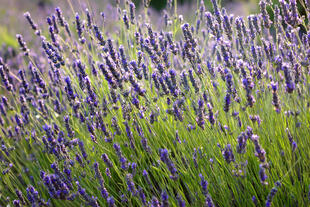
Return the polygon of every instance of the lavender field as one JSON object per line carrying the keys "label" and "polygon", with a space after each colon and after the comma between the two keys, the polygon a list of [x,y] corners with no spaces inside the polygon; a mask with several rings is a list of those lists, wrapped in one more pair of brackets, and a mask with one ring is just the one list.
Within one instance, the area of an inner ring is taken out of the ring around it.
{"label": "lavender field", "polygon": [[287,207],[310,206],[310,0],[282,0],[275,2],[268,0],[257,1],[257,12],[233,14],[235,10],[227,10],[217,0],[193,1],[191,5],[180,6],[176,0],[168,0],[166,8],[158,12],[149,7],[150,1],[144,0],[135,5],[131,0],[101,1],[97,4],[90,0],[57,1],[57,5],[39,5],[42,10],[41,14],[28,12],[13,12],[15,20],[0,14],[0,41],[3,45],[0,51],[0,206],[63,207],[86,206],[146,206],[150,207],[187,206],[225,207],[236,206],[283,206]]}

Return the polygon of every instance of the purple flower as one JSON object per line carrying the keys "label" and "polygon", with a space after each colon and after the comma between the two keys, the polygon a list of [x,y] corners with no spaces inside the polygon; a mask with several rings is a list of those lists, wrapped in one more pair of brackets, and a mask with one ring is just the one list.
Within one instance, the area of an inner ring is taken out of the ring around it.
{"label": "purple flower", "polygon": [[226,113],[229,111],[231,102],[231,95],[228,93],[227,93],[224,99],[224,108],[223,108]]}
{"label": "purple flower", "polygon": [[113,164],[106,153],[105,153],[103,154],[102,154],[101,158],[105,163],[108,167],[112,168],[113,166]]}
{"label": "purple flower", "polygon": [[14,200],[13,203],[14,206],[17,207],[21,207],[20,201],[18,200]]}
{"label": "purple flower", "polygon": [[26,202],[21,191],[17,189],[16,188],[15,193],[16,195],[21,203],[21,204],[26,205]]}
{"label": "purple flower", "polygon": [[107,198],[107,202],[109,207],[114,207],[115,205],[115,201],[113,197],[111,196]]}
{"label": "purple flower", "polygon": [[161,161],[162,161],[167,165],[168,169],[169,170],[171,174],[170,178],[175,179],[177,179],[178,178],[177,169],[176,169],[174,164],[170,159],[168,154],[168,150],[166,149],[161,149],[160,151],[160,155]]}
{"label": "purple flower", "polygon": [[134,149],[135,149],[135,146],[133,134],[129,125],[127,121],[124,122],[124,123],[126,130],[127,136],[129,140],[131,148]]}
{"label": "purple flower", "polygon": [[65,21],[63,15],[62,17],[62,12],[59,7],[56,7],[55,9],[58,20],[61,26],[64,27],[65,26],[65,22],[63,21]]}
{"label": "purple flower", "polygon": [[258,204],[258,202],[255,196],[252,196],[252,200],[255,206],[259,205]]}
{"label": "purple flower", "polygon": [[142,188],[139,186],[138,190],[140,199],[145,206],[146,204],[146,197],[144,193]]}
{"label": "purple flower", "polygon": [[185,207],[186,205],[185,201],[184,201],[180,195],[178,194],[176,197],[178,204],[179,207]]}
{"label": "purple flower", "polygon": [[129,29],[129,21],[127,15],[127,11],[125,10],[123,10],[123,20],[127,30]]}
{"label": "purple flower", "polygon": [[284,71],[285,80],[286,84],[286,90],[288,93],[292,93],[293,92],[295,88],[295,84],[291,76],[291,70],[288,65],[287,66],[286,64],[282,66],[282,70]]}
{"label": "purple flower", "polygon": [[130,191],[132,195],[135,196],[137,193],[136,186],[135,188],[135,183],[134,183],[132,174],[128,173],[126,176],[126,181],[129,193]]}
{"label": "purple flower", "polygon": [[224,148],[222,152],[223,156],[227,163],[234,162],[235,162],[235,158],[233,152],[231,148],[231,145],[229,144],[227,144],[225,148]]}
{"label": "purple flower", "polygon": [[134,162],[131,163],[132,175],[134,176],[136,173],[137,164]]}
{"label": "purple flower", "polygon": [[76,185],[78,186],[78,192],[81,196],[88,204],[89,205],[95,207],[99,207],[99,205],[97,201],[97,198],[92,197],[89,195],[87,193],[85,189],[81,187],[78,181],[76,181]]}
{"label": "purple flower", "polygon": [[79,38],[79,41],[83,44],[84,44],[86,40],[85,39],[82,35],[83,35],[83,24],[81,22],[80,17],[78,13],[77,12],[75,16],[76,22],[76,27]]}
{"label": "purple flower", "polygon": [[123,155],[122,153],[119,145],[115,143],[114,145],[113,143],[113,146],[118,157],[121,164],[121,168],[124,170],[127,170],[128,168],[128,164],[127,160]]}
{"label": "purple flower", "polygon": [[71,83],[71,80],[69,76],[68,75],[65,79],[65,81],[67,85],[65,88],[66,94],[67,92],[67,96],[69,100],[69,101],[74,100],[75,97]]}
{"label": "purple flower", "polygon": [[106,174],[110,179],[111,177],[111,173],[109,168],[106,168]]}
{"label": "purple flower", "polygon": [[246,143],[248,138],[246,134],[243,131],[238,137],[237,153],[244,154],[246,151]]}
{"label": "purple flower", "polygon": [[271,85],[273,97],[272,99],[272,103],[274,106],[277,113],[279,113],[281,109],[280,103],[277,91],[278,89],[278,83],[276,83],[272,82]]}
{"label": "purple flower", "polygon": [[265,205],[266,207],[270,207],[272,203],[272,201],[278,190],[278,189],[281,185],[281,184],[278,180],[275,184],[275,185],[271,190],[267,197]]}
{"label": "purple flower", "polygon": [[25,56],[28,56],[29,54],[29,49],[27,47],[26,42],[24,42],[22,35],[18,34],[17,33],[16,37],[18,41],[20,48],[24,53]]}
{"label": "purple flower", "polygon": [[160,207],[160,204],[157,198],[156,197],[152,197],[151,203],[151,207]]}
{"label": "purple flower", "polygon": [[208,189],[207,191],[208,183],[205,179],[202,174],[199,174],[200,179],[201,177],[201,182],[200,182],[203,194],[205,195],[208,194]]}
{"label": "purple flower", "polygon": [[165,191],[164,190],[161,194],[161,198],[162,202],[161,203],[161,207],[169,207],[169,203],[168,198],[169,198],[167,192]]}
{"label": "purple flower", "polygon": [[284,131],[286,131],[288,138],[292,148],[292,150],[294,153],[297,148],[297,144],[293,138],[292,134],[291,134],[289,129],[288,128]]}
{"label": "purple flower", "polygon": [[151,189],[153,188],[152,184],[147,171],[145,170],[143,170],[143,176],[147,182],[147,183]]}
{"label": "purple flower", "polygon": [[82,156],[83,156],[86,161],[88,156],[85,150],[84,143],[82,140],[79,140],[78,144],[79,146],[80,152],[81,150]]}
{"label": "purple flower", "polygon": [[100,188],[99,186],[99,190],[101,191],[102,198],[103,197],[107,199],[108,197],[108,193],[104,185],[104,181],[100,170],[99,171],[99,166],[98,162],[95,162],[93,166],[94,166],[95,176],[99,182]]}
{"label": "purple flower", "polygon": [[265,151],[261,146],[259,143],[259,137],[257,135],[253,134],[251,137],[251,139],[253,142],[255,146],[255,156],[259,158],[260,162],[263,163],[266,161],[266,155],[265,157],[266,152]]}
{"label": "purple flower", "polygon": [[261,164],[259,166],[260,170],[259,171],[259,176],[262,184],[266,184],[265,185],[269,183],[266,182],[267,176],[265,170],[265,165]]}

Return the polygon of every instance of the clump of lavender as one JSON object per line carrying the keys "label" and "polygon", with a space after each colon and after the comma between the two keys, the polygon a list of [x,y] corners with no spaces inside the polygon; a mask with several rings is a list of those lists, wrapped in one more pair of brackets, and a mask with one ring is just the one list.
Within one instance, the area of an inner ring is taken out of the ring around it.
{"label": "clump of lavender", "polygon": [[84,199],[87,204],[93,207],[99,207],[99,205],[97,201],[97,198],[92,197],[88,194],[84,188],[83,189],[77,180],[76,183],[77,187],[78,185],[78,192],[80,196]]}
{"label": "clump of lavender", "polygon": [[[10,82],[4,70],[4,68],[1,64],[0,66],[0,75],[2,79],[2,81],[8,91],[14,90],[13,89],[13,87]],[[3,109],[2,111],[3,111],[2,113],[4,114],[5,113]]]}
{"label": "clump of lavender", "polygon": [[249,115],[250,120],[254,123],[256,122],[258,125],[259,127],[261,124],[262,120],[261,120],[259,115]]}
{"label": "clump of lavender", "polygon": [[160,157],[161,161],[165,163],[167,165],[168,169],[169,170],[171,174],[170,178],[173,179],[177,179],[178,177],[177,170],[174,163],[172,161],[169,157],[168,152],[168,150],[166,149],[161,149],[160,152]]}
{"label": "clump of lavender", "polygon": [[33,186],[28,186],[26,190],[27,194],[27,198],[29,202],[32,206],[47,206],[47,203],[45,201],[41,199],[38,192]]}
{"label": "clump of lavender", "polygon": [[[300,192],[296,188],[306,189],[308,184],[302,181],[301,173],[310,169],[304,151],[309,145],[308,139],[298,139],[307,135],[309,100],[310,35],[308,23],[310,16],[310,1],[301,2],[281,0],[278,7],[269,0],[261,0],[258,5],[259,13],[237,18],[215,0],[211,0],[213,11],[207,11],[203,1],[197,2],[196,20],[188,23],[184,15],[178,15],[177,1],[169,0],[167,9],[160,16],[148,9],[150,0],[143,0],[143,10],[130,0],[122,2],[118,0],[113,4],[97,5],[104,10],[97,19],[94,6],[81,10],[75,5],[70,5],[76,13],[64,12],[58,7],[42,20],[34,20],[28,11],[24,15],[24,20],[34,32],[17,35],[17,45],[21,50],[5,46],[0,48],[0,166],[2,174],[0,181],[1,205],[28,206],[41,206],[56,205],[65,200],[64,205],[111,206],[200,206],[245,206],[251,196],[254,205],[259,206],[264,189],[275,175],[289,175],[289,180],[293,184],[286,194],[279,194],[279,199],[274,199],[280,183],[276,183],[266,199],[265,205],[307,205],[303,194],[293,193],[295,197],[285,198],[292,192]],[[222,189],[221,193],[216,193],[216,185],[209,185],[203,174],[207,174],[209,183],[219,182]],[[285,128],[290,148],[285,148],[282,135]],[[288,173],[287,166],[292,164],[295,173]],[[219,144],[220,150],[216,150],[216,143],[225,143],[223,147]],[[277,113],[269,113],[272,105]],[[284,156],[292,150],[294,156]]]}
{"label": "clump of lavender", "polygon": [[23,39],[22,35],[18,34],[17,33],[16,37],[18,41],[20,48],[24,53],[25,56],[28,56],[29,54],[29,49],[27,47],[26,43]]}
{"label": "clump of lavender", "polygon": [[84,44],[86,40],[85,39],[83,35],[84,26],[80,19],[80,16],[77,12],[75,16],[76,22],[76,27],[79,39],[79,42],[80,40],[81,44]]}
{"label": "clump of lavender", "polygon": [[128,164],[127,160],[123,155],[121,151],[120,145],[119,145],[115,143],[113,146],[116,153],[118,157],[120,164],[121,162],[121,167],[123,170],[127,170],[128,168]]}
{"label": "clump of lavender", "polygon": [[265,207],[270,207],[272,203],[273,199],[276,194],[278,190],[278,189],[281,185],[280,181],[277,181],[275,184],[275,185],[271,190],[267,197],[265,205],[267,206]]}
{"label": "clump of lavender", "polygon": [[35,31],[38,36],[40,35],[40,31],[38,29],[37,23],[36,25],[31,17],[31,16],[29,12],[25,12],[27,13],[24,13],[24,17],[26,18],[30,25],[33,30]]}
{"label": "clump of lavender", "polygon": [[201,99],[199,99],[198,102],[197,117],[196,119],[198,126],[202,128],[203,130],[204,128],[204,123],[205,125],[204,116],[204,101]]}
{"label": "clump of lavender", "polygon": [[103,153],[105,154],[102,154],[101,158],[107,166],[107,167],[112,168],[113,167],[113,163],[112,162],[109,158],[107,154]]}
{"label": "clump of lavender", "polygon": [[284,72],[286,86],[286,90],[288,93],[292,93],[293,92],[295,88],[295,84],[292,77],[291,72],[291,70],[288,65],[284,64],[282,67],[282,69]]}
{"label": "clump of lavender", "polygon": [[255,156],[258,157],[258,158],[261,163],[265,163],[266,159],[266,155],[265,157],[266,153],[265,150],[262,148],[259,142],[259,136],[254,134],[252,134],[251,137],[252,142],[254,143],[255,149]]}
{"label": "clump of lavender", "polygon": [[108,195],[109,195],[107,190],[106,189],[104,185],[104,180],[100,171],[98,162],[95,162],[93,165],[95,173],[95,176],[99,182],[100,187],[99,188],[100,191],[102,196],[103,197],[107,199],[108,199]]}
{"label": "clump of lavender", "polygon": [[285,130],[287,134],[289,141],[291,145],[292,151],[294,152],[297,148],[297,144],[293,138],[293,137],[289,129],[287,127],[286,130]]}
{"label": "clump of lavender", "polygon": [[277,91],[278,91],[278,84],[276,83],[271,83],[272,93],[273,96],[272,103],[274,106],[277,113],[280,113],[281,109],[280,103]]}
{"label": "clump of lavender", "polygon": [[208,183],[205,179],[202,174],[199,174],[199,176],[201,180],[200,184],[202,189],[202,192],[205,197],[205,205],[209,207],[213,207],[214,205],[214,204],[210,195],[207,188],[208,187]]}
{"label": "clump of lavender", "polygon": [[265,166],[262,164],[260,164],[259,167],[259,176],[262,184],[266,185],[269,183],[266,182],[267,176],[265,170]]}
{"label": "clump of lavender", "polygon": [[18,199],[19,203],[21,203],[22,205],[26,205],[26,202],[21,191],[17,189],[16,188],[15,193],[19,200]]}
{"label": "clump of lavender", "polygon": [[164,207],[169,207],[169,203],[168,199],[169,197],[166,191],[163,191],[161,194],[161,206]]}
{"label": "clump of lavender", "polygon": [[227,144],[225,148],[222,150],[222,154],[225,160],[228,164],[232,162],[235,162],[235,157],[231,148],[231,144]]}
{"label": "clump of lavender", "polygon": [[245,132],[241,132],[241,133],[237,138],[238,143],[237,148],[237,153],[244,154],[246,152],[246,148],[247,142],[248,137]]}
{"label": "clump of lavender", "polygon": [[137,193],[138,192],[135,186],[135,182],[134,184],[132,173],[131,175],[130,173],[126,175],[126,181],[128,189],[128,190],[131,194],[135,196]]}
{"label": "clump of lavender", "polygon": [[212,103],[207,103],[208,110],[209,114],[208,112],[208,118],[211,125],[214,125],[215,123],[215,119],[212,105],[210,104]]}

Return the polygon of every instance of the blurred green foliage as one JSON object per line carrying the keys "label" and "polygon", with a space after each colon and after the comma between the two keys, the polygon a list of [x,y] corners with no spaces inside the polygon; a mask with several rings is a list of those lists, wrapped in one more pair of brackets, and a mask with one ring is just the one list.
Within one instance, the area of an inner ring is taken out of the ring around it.
{"label": "blurred green foliage", "polygon": [[0,26],[0,45],[6,44],[6,45],[16,48],[18,47],[18,44],[14,36],[15,35],[10,34],[7,29],[6,27],[2,26]]}

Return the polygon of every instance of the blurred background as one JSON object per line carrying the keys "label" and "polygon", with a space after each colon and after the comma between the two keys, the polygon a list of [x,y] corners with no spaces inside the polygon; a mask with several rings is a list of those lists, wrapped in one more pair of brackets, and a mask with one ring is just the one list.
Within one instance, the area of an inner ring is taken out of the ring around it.
{"label": "blurred background", "polygon": [[[67,17],[72,15],[72,6],[76,11],[80,9],[90,8],[97,16],[102,11],[106,11],[107,18],[108,17],[115,14],[115,10],[111,10],[111,6],[115,4],[116,0],[1,0],[0,13],[0,47],[4,43],[13,47],[17,46],[15,35],[17,33],[25,34],[25,32],[32,32],[29,27],[23,16],[24,12],[29,11],[37,24],[45,23],[47,16],[54,12],[55,7],[59,6],[63,11]],[[222,0],[220,3],[227,9],[228,13],[233,13],[240,16],[245,16],[251,13],[258,11],[258,0]],[[178,13],[183,14],[184,18],[192,16],[197,7],[197,0],[178,0]],[[155,15],[166,8],[167,4],[167,0],[150,0],[150,12]],[[132,0],[136,4],[137,10],[142,9],[143,0]],[[205,3],[208,10],[212,10],[211,0],[205,0]],[[119,1],[124,2],[124,0]]]}
{"label": "blurred background", "polygon": [[[99,16],[100,12],[104,12],[106,16],[106,19],[111,18],[116,18],[116,11],[113,7],[117,0],[8,0],[0,0],[0,48],[3,44],[16,48],[17,44],[15,36],[18,33],[25,35],[32,32],[23,15],[26,10],[30,12],[32,17],[36,23],[40,26],[46,23],[46,17],[50,15],[54,12],[55,7],[59,6],[62,10],[65,17],[71,17],[72,21],[73,11],[85,10],[85,8],[89,8],[96,16]],[[259,12],[259,5],[258,7],[259,0],[219,0],[219,3],[226,8],[227,12],[236,16],[247,16],[247,15]],[[178,0],[178,14],[182,14],[187,21],[191,20],[195,14],[197,6],[197,0]],[[153,16],[152,23],[160,24],[158,16],[160,11],[162,11],[167,8],[167,0],[151,0],[149,12]],[[143,0],[132,0],[136,5],[136,10],[143,9]],[[212,5],[210,0],[204,0],[207,10],[212,11]],[[24,37],[26,41],[31,41],[31,38]],[[123,4],[126,0],[118,0]],[[271,0],[275,3],[278,3],[278,0]],[[300,5],[299,0],[297,0],[299,6]],[[271,11],[270,14],[272,16]]]}

